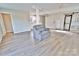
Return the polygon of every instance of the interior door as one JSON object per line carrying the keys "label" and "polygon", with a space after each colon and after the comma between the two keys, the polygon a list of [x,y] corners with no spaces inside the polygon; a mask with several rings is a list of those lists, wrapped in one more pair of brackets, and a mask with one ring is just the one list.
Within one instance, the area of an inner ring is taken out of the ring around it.
{"label": "interior door", "polygon": [[11,20],[11,15],[9,14],[2,13],[2,16],[4,24],[6,31],[6,33],[13,33],[12,21]]}
{"label": "interior door", "polygon": [[72,19],[72,15],[65,15],[64,22],[64,30],[70,31],[71,23]]}
{"label": "interior door", "polygon": [[1,25],[3,37],[6,33],[6,31],[3,19],[1,13],[0,16],[0,25]]}

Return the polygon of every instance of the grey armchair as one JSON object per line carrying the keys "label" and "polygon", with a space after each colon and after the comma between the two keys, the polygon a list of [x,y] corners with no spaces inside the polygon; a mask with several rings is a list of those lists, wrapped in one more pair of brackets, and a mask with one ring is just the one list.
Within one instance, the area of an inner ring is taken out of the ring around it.
{"label": "grey armchair", "polygon": [[33,27],[33,35],[34,39],[42,40],[48,38],[50,34],[50,32],[48,28],[46,28],[42,25],[36,25],[34,26]]}

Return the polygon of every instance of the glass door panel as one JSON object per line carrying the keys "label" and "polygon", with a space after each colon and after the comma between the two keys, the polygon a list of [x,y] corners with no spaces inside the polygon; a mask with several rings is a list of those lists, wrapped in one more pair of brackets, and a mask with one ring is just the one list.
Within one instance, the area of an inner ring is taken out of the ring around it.
{"label": "glass door panel", "polygon": [[72,15],[65,15],[64,22],[64,30],[65,30],[69,31],[70,29],[72,17]]}

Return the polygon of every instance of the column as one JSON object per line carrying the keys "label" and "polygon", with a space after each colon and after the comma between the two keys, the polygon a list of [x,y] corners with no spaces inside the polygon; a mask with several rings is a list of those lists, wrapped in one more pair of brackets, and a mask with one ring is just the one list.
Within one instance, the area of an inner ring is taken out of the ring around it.
{"label": "column", "polygon": [[40,19],[39,10],[40,9],[36,8],[36,24],[40,24]]}

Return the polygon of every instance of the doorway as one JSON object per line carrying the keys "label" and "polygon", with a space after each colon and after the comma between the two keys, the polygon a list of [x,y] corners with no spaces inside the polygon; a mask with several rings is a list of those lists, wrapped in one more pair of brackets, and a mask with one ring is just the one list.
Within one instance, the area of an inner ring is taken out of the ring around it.
{"label": "doorway", "polygon": [[64,25],[63,30],[67,31],[71,31],[70,30],[72,19],[72,15],[65,15],[64,20]]}

